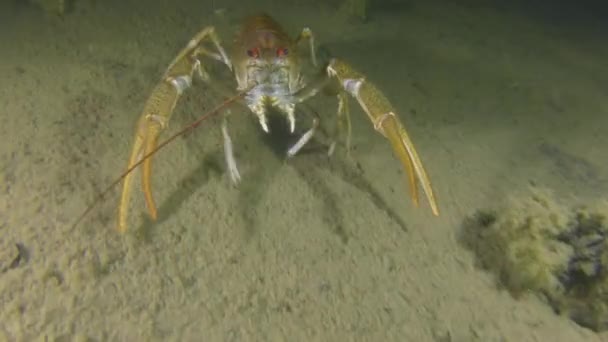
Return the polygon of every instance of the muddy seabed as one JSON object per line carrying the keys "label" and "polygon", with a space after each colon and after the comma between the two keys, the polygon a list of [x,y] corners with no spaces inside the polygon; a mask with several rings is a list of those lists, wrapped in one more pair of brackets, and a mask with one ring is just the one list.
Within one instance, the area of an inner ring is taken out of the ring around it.
{"label": "muddy seabed", "polygon": [[[302,1],[256,1],[254,7],[227,0],[221,4],[229,18],[264,9],[277,18],[294,37],[303,26],[311,27],[323,49],[350,61],[377,83],[394,104],[410,132],[436,189],[442,216],[434,218],[424,200],[417,210],[409,199],[403,171],[386,141],[376,133],[364,113],[352,103],[354,159],[349,160],[340,146],[329,161],[319,147],[286,162],[280,155],[282,139],[266,139],[253,118],[244,111],[234,111],[229,120],[243,181],[239,188],[231,186],[224,168],[219,120],[211,120],[155,157],[153,187],[159,207],[159,222],[149,223],[139,187],[134,191],[129,232],[121,237],[114,229],[118,189],[110,194],[77,228],[70,228],[74,220],[125,167],[135,122],[145,101],[167,64],[196,31],[214,21],[214,5],[208,1],[146,2],[77,0],[71,11],[61,19],[21,2],[3,2],[0,8],[0,137],[0,244],[0,341],[119,341],[313,341],[599,341],[603,337],[557,315],[540,299],[532,295],[515,298],[497,287],[493,276],[475,266],[473,255],[457,241],[465,217],[483,207],[491,207],[510,194],[533,186],[549,188],[564,202],[594,201],[608,190],[606,152],[608,144],[608,73],[605,31],[581,17],[556,18],[515,9],[436,2],[378,5],[365,25],[345,19],[336,6]],[[167,132],[175,132],[221,101],[199,82],[180,102]],[[324,118],[323,127],[330,129],[335,119],[336,99],[320,97],[309,101]],[[231,87],[235,84],[220,71],[217,79]],[[301,116],[299,126],[304,130],[310,122]]]}

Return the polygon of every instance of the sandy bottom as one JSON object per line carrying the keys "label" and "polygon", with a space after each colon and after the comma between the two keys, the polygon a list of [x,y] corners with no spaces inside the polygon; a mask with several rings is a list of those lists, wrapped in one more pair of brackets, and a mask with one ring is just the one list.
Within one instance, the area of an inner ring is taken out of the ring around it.
{"label": "sandy bottom", "polygon": [[[304,25],[315,31],[319,43],[364,71],[393,102],[413,138],[436,188],[442,216],[434,218],[424,200],[416,209],[409,198],[402,170],[385,141],[353,101],[353,160],[349,160],[341,147],[329,161],[321,150],[313,150],[287,162],[276,152],[285,149],[280,140],[266,139],[254,119],[245,112],[235,111],[229,120],[243,181],[238,188],[231,186],[224,167],[219,120],[213,120],[161,151],[154,160],[154,189],[159,208],[159,221],[150,224],[139,188],[134,193],[129,232],[121,236],[114,229],[118,188],[73,230],[73,221],[125,167],[135,123],[146,99],[167,64],[195,32],[212,21],[213,9],[209,2],[181,0],[178,4],[136,6],[136,1],[77,1],[73,12],[59,20],[31,7],[4,1],[0,10],[0,183],[3,189],[0,198],[0,341],[120,341],[315,341],[599,341],[603,337],[554,314],[544,302],[532,295],[516,299],[497,287],[491,275],[476,268],[473,257],[457,240],[464,219],[480,208],[491,207],[506,197],[534,186],[551,189],[564,202],[595,201],[608,190],[608,100],[608,52],[604,33],[583,18],[543,17],[507,9],[425,3],[379,8],[365,26],[340,18],[331,6],[306,5],[293,1],[256,1],[257,8],[242,7],[237,0],[222,2],[230,18],[265,8],[295,36]],[[221,101],[199,83],[180,102],[165,138]],[[309,101],[325,119],[322,125],[329,130],[335,119],[335,99],[321,97]],[[234,87],[233,80],[219,76],[219,81]],[[299,122],[303,130],[309,123],[304,116]],[[18,261],[16,244],[25,252]]]}

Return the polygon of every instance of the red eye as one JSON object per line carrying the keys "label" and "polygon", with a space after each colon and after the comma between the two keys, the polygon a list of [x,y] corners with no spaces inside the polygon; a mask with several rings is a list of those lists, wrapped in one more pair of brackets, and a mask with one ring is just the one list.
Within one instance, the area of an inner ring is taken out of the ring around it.
{"label": "red eye", "polygon": [[288,55],[288,49],[286,48],[278,48],[276,51],[277,58],[278,57],[283,57]]}
{"label": "red eye", "polygon": [[258,47],[247,50],[247,52],[248,56],[254,58],[258,58],[260,54]]}

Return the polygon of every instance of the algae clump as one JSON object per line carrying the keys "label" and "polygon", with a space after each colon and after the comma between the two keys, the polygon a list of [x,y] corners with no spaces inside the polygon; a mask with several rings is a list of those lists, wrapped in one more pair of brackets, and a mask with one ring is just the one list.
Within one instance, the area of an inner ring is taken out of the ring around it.
{"label": "algae clump", "polygon": [[579,324],[597,331],[608,329],[608,230],[606,219],[608,212],[608,204],[604,201],[598,205],[569,208],[558,202],[549,191],[534,189],[531,194],[509,198],[500,208],[479,211],[465,220],[461,238],[462,242],[475,253],[479,265],[497,275],[500,286],[505,288],[517,298],[524,294],[532,293],[540,296],[558,313],[566,315]]}

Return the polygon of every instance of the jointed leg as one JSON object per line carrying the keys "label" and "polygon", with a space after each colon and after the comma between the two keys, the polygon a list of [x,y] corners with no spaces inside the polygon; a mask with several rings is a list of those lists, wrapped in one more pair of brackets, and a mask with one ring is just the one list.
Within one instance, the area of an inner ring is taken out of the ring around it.
{"label": "jointed leg", "polygon": [[[146,103],[137,125],[135,141],[129,160],[128,169],[132,168],[142,158],[156,148],[159,135],[166,127],[172,115],[176,105],[183,92],[191,86],[193,74],[197,72],[202,75],[201,63],[199,59],[200,55],[210,55],[199,45],[208,39],[215,45],[217,52],[214,56],[224,62],[227,66],[231,67],[231,63],[221,45],[213,27],[207,27],[197,33],[172,61],[166,70],[161,81],[156,85]],[[127,230],[127,221],[133,173],[131,173],[125,177],[118,211],[118,229],[121,233]],[[142,183],[147,206],[152,219],[156,219],[157,213],[151,189],[151,172],[152,158],[147,158],[142,165]]]}
{"label": "jointed leg", "polygon": [[236,160],[234,156],[233,146],[231,138],[228,131],[227,124],[227,114],[223,118],[221,129],[224,143],[224,147],[225,159],[228,170],[231,180],[234,185],[238,185],[241,179],[241,177],[237,167]]}
{"label": "jointed leg", "polygon": [[287,155],[288,158],[295,156],[313,137],[319,125],[320,120],[316,113],[314,113],[313,122],[311,128],[305,132],[295,144],[288,150]]}
{"label": "jointed leg", "polygon": [[[337,122],[333,134],[333,140],[328,151],[328,155],[331,156],[335,149],[336,141],[341,138],[344,133],[346,133],[346,143],[347,155],[350,155],[351,141],[351,127],[350,114],[347,95],[344,89],[337,87],[332,83],[333,79],[324,72],[311,81],[308,85],[297,92],[293,95],[295,103],[301,103],[314,96],[322,91],[336,95],[338,99]],[[303,145],[296,148],[299,144],[308,142],[312,137],[319,123],[319,119],[317,116],[313,121],[313,126],[288,152],[288,157],[294,156]],[[344,132],[344,126],[346,123],[346,132]]]}
{"label": "jointed leg", "polygon": [[316,67],[317,65],[317,60],[316,51],[314,43],[314,36],[312,32],[309,28],[305,27],[295,40],[295,44],[298,45],[301,41],[305,39],[308,40],[311,57],[312,64]]}
{"label": "jointed leg", "polygon": [[351,139],[352,129],[350,117],[350,112],[347,95],[345,91],[340,91],[337,96],[338,100],[337,121],[334,129],[333,136],[333,141],[328,152],[328,156],[332,155],[335,149],[335,146],[338,140],[342,140],[344,134],[346,134],[345,140],[346,149],[346,153],[350,158],[351,146]]}
{"label": "jointed leg", "polygon": [[366,80],[364,76],[342,61],[335,59],[330,62],[327,68],[328,75],[338,81],[343,89],[355,98],[371,120],[375,129],[388,139],[391,144],[396,155],[400,160],[407,171],[412,200],[418,205],[418,191],[416,180],[418,180],[427,198],[433,214],[440,215],[430,181],[416,150],[405,128],[397,117],[396,112],[388,100],[375,85]]}
{"label": "jointed leg", "polygon": [[[175,73],[184,74],[191,74],[190,65],[186,62],[188,57],[198,57],[201,55],[207,55],[213,58],[221,61],[231,69],[232,68],[232,64],[220,42],[214,27],[206,27],[197,33],[189,42],[186,47],[181,50],[170,64],[165,72],[165,77]],[[211,41],[218,52],[211,52],[200,45],[207,39]]]}
{"label": "jointed leg", "polygon": [[[155,148],[158,137],[161,131],[166,125],[179,97],[178,88],[169,82],[163,81],[156,86],[147,102],[137,125],[137,130],[134,144],[127,169],[129,169],[138,162],[148,153]],[[127,228],[128,207],[130,198],[132,178],[134,174],[130,173],[125,177],[119,206],[118,221],[118,231],[125,232]],[[150,175],[152,158],[148,158],[142,165],[142,184],[150,216],[155,220],[157,215],[156,208],[151,191]]]}

